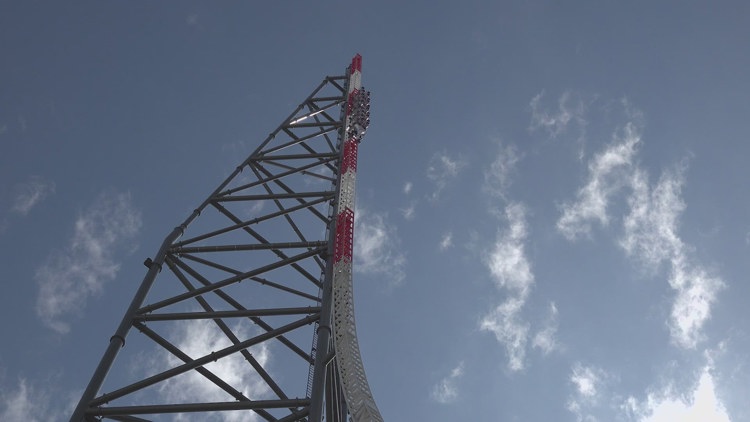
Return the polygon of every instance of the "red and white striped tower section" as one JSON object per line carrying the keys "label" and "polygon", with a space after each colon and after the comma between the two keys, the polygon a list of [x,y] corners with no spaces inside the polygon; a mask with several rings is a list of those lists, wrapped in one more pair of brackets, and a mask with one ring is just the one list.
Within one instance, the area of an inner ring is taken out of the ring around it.
{"label": "red and white striped tower section", "polygon": [[349,72],[348,95],[344,125],[345,134],[343,148],[335,236],[333,273],[333,286],[334,322],[333,326],[334,342],[339,371],[345,399],[353,422],[370,422],[383,421],[372,396],[366,377],[360,353],[356,332],[353,298],[352,267],[355,186],[358,146],[369,124],[369,101],[370,93],[364,90],[361,84],[361,55],[354,56]]}

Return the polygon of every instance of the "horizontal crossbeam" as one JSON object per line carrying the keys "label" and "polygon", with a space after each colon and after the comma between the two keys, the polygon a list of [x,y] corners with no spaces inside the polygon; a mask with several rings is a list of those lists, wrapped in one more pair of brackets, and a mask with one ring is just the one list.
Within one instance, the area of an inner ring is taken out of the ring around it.
{"label": "horizontal crossbeam", "polygon": [[200,312],[167,313],[157,314],[150,314],[138,315],[134,317],[134,321],[151,321],[186,320],[208,319],[229,318],[257,317],[264,316],[297,315],[309,315],[319,313],[321,308],[319,307],[297,307],[293,308],[279,308],[257,309],[226,311]]}

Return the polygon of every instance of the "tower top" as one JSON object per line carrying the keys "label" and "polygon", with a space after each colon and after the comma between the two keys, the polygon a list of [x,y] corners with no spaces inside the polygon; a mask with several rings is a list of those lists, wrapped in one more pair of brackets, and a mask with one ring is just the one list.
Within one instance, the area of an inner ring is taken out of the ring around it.
{"label": "tower top", "polygon": [[362,56],[358,53],[353,57],[351,65],[351,72],[353,73],[356,71],[362,72]]}

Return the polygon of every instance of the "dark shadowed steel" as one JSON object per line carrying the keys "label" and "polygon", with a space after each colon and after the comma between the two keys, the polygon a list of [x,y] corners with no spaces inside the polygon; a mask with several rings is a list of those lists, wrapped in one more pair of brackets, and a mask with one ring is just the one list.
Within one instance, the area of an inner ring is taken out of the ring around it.
{"label": "dark shadowed steel", "polygon": [[[289,421],[382,421],[369,390],[361,362],[354,323],[351,284],[354,186],[357,148],[369,123],[369,93],[361,87],[361,57],[356,55],[344,76],[326,77],[300,105],[188,217],[168,235],[154,257],[144,261],[148,271],[110,342],[75,410],[70,422],[110,420],[123,421],[169,420],[174,413],[194,420]],[[124,347],[132,327],[141,334],[128,339],[128,348]]]}

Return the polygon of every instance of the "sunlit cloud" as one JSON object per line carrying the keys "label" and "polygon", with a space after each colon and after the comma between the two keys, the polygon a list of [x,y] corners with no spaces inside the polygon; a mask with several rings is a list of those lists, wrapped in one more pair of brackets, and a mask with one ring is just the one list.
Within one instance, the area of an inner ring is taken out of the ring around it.
{"label": "sunlit cloud", "polygon": [[627,184],[634,164],[634,160],[640,140],[640,131],[635,125],[628,123],[620,135],[615,136],[615,142],[603,152],[593,157],[588,166],[589,173],[587,183],[578,191],[576,202],[563,204],[562,209],[562,215],[557,223],[557,228],[568,240],[573,240],[583,235],[589,235],[594,221],[603,226],[607,226],[609,222],[608,208],[611,197]]}
{"label": "sunlit cloud", "polygon": [[15,386],[3,385],[0,389],[0,420],[10,422],[44,422],[52,420],[62,420],[69,416],[68,410],[73,409],[62,409],[58,408],[52,404],[54,395],[52,389],[48,388],[43,384],[31,382],[24,378],[20,378]]}
{"label": "sunlit cloud", "polygon": [[723,403],[718,396],[716,383],[711,371],[710,365],[701,369],[701,374],[696,384],[690,387],[689,391],[680,391],[673,384],[669,384],[660,391],[650,392],[642,402],[631,396],[627,399],[622,407],[631,418],[640,422],[672,422],[676,421],[685,422],[728,422],[732,421]]}
{"label": "sunlit cloud", "polygon": [[605,384],[610,376],[603,369],[590,365],[585,365],[577,361],[573,366],[569,378],[569,382],[572,386],[573,390],[569,396],[566,407],[572,413],[576,416],[576,420],[580,422],[586,421],[590,422],[599,420],[593,415],[606,399],[604,395]]}
{"label": "sunlit cloud", "polygon": [[494,197],[506,199],[507,190],[511,184],[511,176],[520,158],[519,154],[514,146],[510,145],[500,145],[498,155],[484,174],[484,182],[483,189]]}
{"label": "sunlit cloud", "polygon": [[455,368],[451,370],[450,374],[444,378],[434,386],[431,392],[430,397],[435,401],[442,404],[447,404],[455,402],[460,395],[457,384],[459,379],[464,375],[464,363],[462,360]]}
{"label": "sunlit cloud", "polygon": [[46,325],[61,334],[70,332],[68,318],[82,314],[88,297],[100,293],[106,283],[114,279],[120,267],[116,253],[123,250],[136,235],[141,225],[141,213],[134,207],[129,193],[104,193],[97,198],[94,203],[76,218],[73,236],[64,250],[51,253],[40,267],[36,268],[35,279],[39,287],[36,305],[36,313]]}
{"label": "sunlit cloud", "polygon": [[682,262],[676,260],[669,281],[670,285],[677,293],[670,316],[669,326],[673,341],[685,348],[695,348],[703,338],[702,328],[711,315],[711,307],[716,302],[718,293],[725,285],[721,279],[707,273],[703,268],[695,266],[684,268]]}
{"label": "sunlit cloud", "polygon": [[535,335],[532,342],[533,347],[540,350],[545,355],[549,354],[552,352],[561,349],[557,339],[557,332],[559,325],[559,312],[555,303],[554,302],[549,305],[549,315],[543,326]]}
{"label": "sunlit cloud", "polygon": [[486,262],[494,281],[499,288],[507,289],[520,298],[525,299],[534,280],[530,264],[525,254],[524,245],[527,235],[527,227],[525,217],[526,209],[521,203],[512,203],[505,208],[505,216],[508,222],[508,226],[506,230],[498,235],[497,239],[492,249],[486,258]]}
{"label": "sunlit cloud", "polygon": [[[681,194],[686,166],[683,162],[675,168],[664,172],[655,186],[651,186],[646,172],[639,167],[636,158],[640,142],[640,131],[636,123],[628,122],[615,138],[616,142],[590,160],[588,180],[578,192],[576,202],[564,204],[556,227],[568,240],[574,240],[582,235],[590,235],[594,222],[606,227],[611,219],[609,208],[614,196],[622,191],[629,191],[628,201],[629,213],[623,217],[623,234],[619,242],[626,254],[639,262],[648,271],[655,272],[665,263],[669,269],[668,283],[676,292],[668,325],[673,342],[684,348],[694,348],[702,338],[702,328],[710,317],[712,305],[716,302],[718,293],[724,286],[723,280],[690,259],[691,248],[683,242],[678,232],[680,215],[686,208]],[[640,113],[630,109],[627,114],[633,116],[635,120],[642,120]]]}
{"label": "sunlit cloud", "polygon": [[[212,320],[194,320],[178,324],[170,336],[173,344],[193,359],[199,358],[232,345],[230,341]],[[235,400],[232,396],[196,371],[189,371],[183,375],[172,378],[158,385],[158,391],[164,401],[168,403],[213,402],[231,401]],[[236,353],[205,365],[204,367],[251,400],[269,399],[271,389],[260,376],[240,354]],[[155,370],[174,367],[185,363],[162,348],[150,360],[150,369]],[[251,422],[261,420],[254,412],[242,411],[217,412],[213,416],[224,422]],[[265,342],[248,349],[261,366],[267,368],[271,356]],[[243,339],[251,337],[247,327],[237,325],[231,328],[238,338]],[[193,420],[189,415],[177,414],[174,420],[179,421]]]}
{"label": "sunlit cloud", "polygon": [[[526,218],[527,210],[523,204],[516,202],[508,202],[507,193],[513,173],[521,157],[514,146],[501,144],[494,160],[484,172],[484,182],[482,189],[490,198],[507,203],[501,217],[507,225],[499,232],[494,243],[484,258],[484,262],[497,288],[506,295],[505,299],[480,320],[479,329],[493,333],[498,342],[504,346],[507,354],[507,368],[512,371],[520,371],[526,367],[526,355],[531,333],[531,325],[523,319],[522,313],[534,282],[534,277],[530,262],[526,255],[525,249],[528,233]],[[557,346],[555,341],[557,310],[553,305],[554,313],[547,325],[534,335],[531,346],[542,350],[544,355],[550,352]],[[497,214],[491,208],[490,213]]]}
{"label": "sunlit cloud", "polygon": [[15,186],[15,196],[12,202],[11,210],[22,215],[27,215],[33,208],[55,192],[55,183],[38,176],[34,176],[28,180]]}
{"label": "sunlit cloud", "polygon": [[494,245],[489,253],[485,258],[485,263],[498,289],[502,290],[507,294],[507,298],[493,310],[482,318],[480,322],[480,329],[492,332],[498,341],[505,346],[508,357],[508,368],[514,372],[523,369],[530,328],[528,324],[521,318],[521,314],[534,280],[531,266],[526,257],[524,248],[527,232],[525,217],[525,208],[520,203],[512,203],[505,208],[505,215],[508,225],[505,231],[499,233]]}
{"label": "sunlit cloud", "polygon": [[463,158],[459,157],[451,157],[445,152],[441,152],[433,155],[428,166],[427,173],[427,178],[434,184],[435,189],[429,198],[433,200],[437,200],[450,181],[456,178],[460,172],[467,164]]}
{"label": "sunlit cloud", "polygon": [[519,371],[525,368],[525,364],[526,348],[530,329],[528,323],[524,322],[520,315],[522,309],[525,303],[523,299],[516,297],[511,297],[499,305],[491,312],[483,317],[480,323],[480,329],[492,332],[495,336],[498,342],[504,345],[506,349],[508,360],[507,367],[512,371]]}
{"label": "sunlit cloud", "polygon": [[406,255],[401,249],[401,242],[397,233],[396,227],[389,222],[385,214],[372,213],[357,206],[355,222],[354,259],[354,271],[363,274],[382,276],[387,283],[392,286],[400,284],[405,277]]}
{"label": "sunlit cloud", "polygon": [[664,262],[670,265],[669,285],[677,292],[668,324],[673,341],[680,346],[686,348],[694,348],[702,338],[702,327],[710,317],[712,304],[717,300],[718,293],[724,286],[723,281],[689,259],[689,248],[681,239],[678,233],[679,217],[686,207],[680,194],[684,181],[684,166],[679,166],[675,170],[664,172],[654,189],[649,188],[646,172],[636,171],[632,178],[633,193],[629,199],[630,211],[623,221],[624,231],[620,244],[629,256],[633,257],[649,269],[654,270]]}

